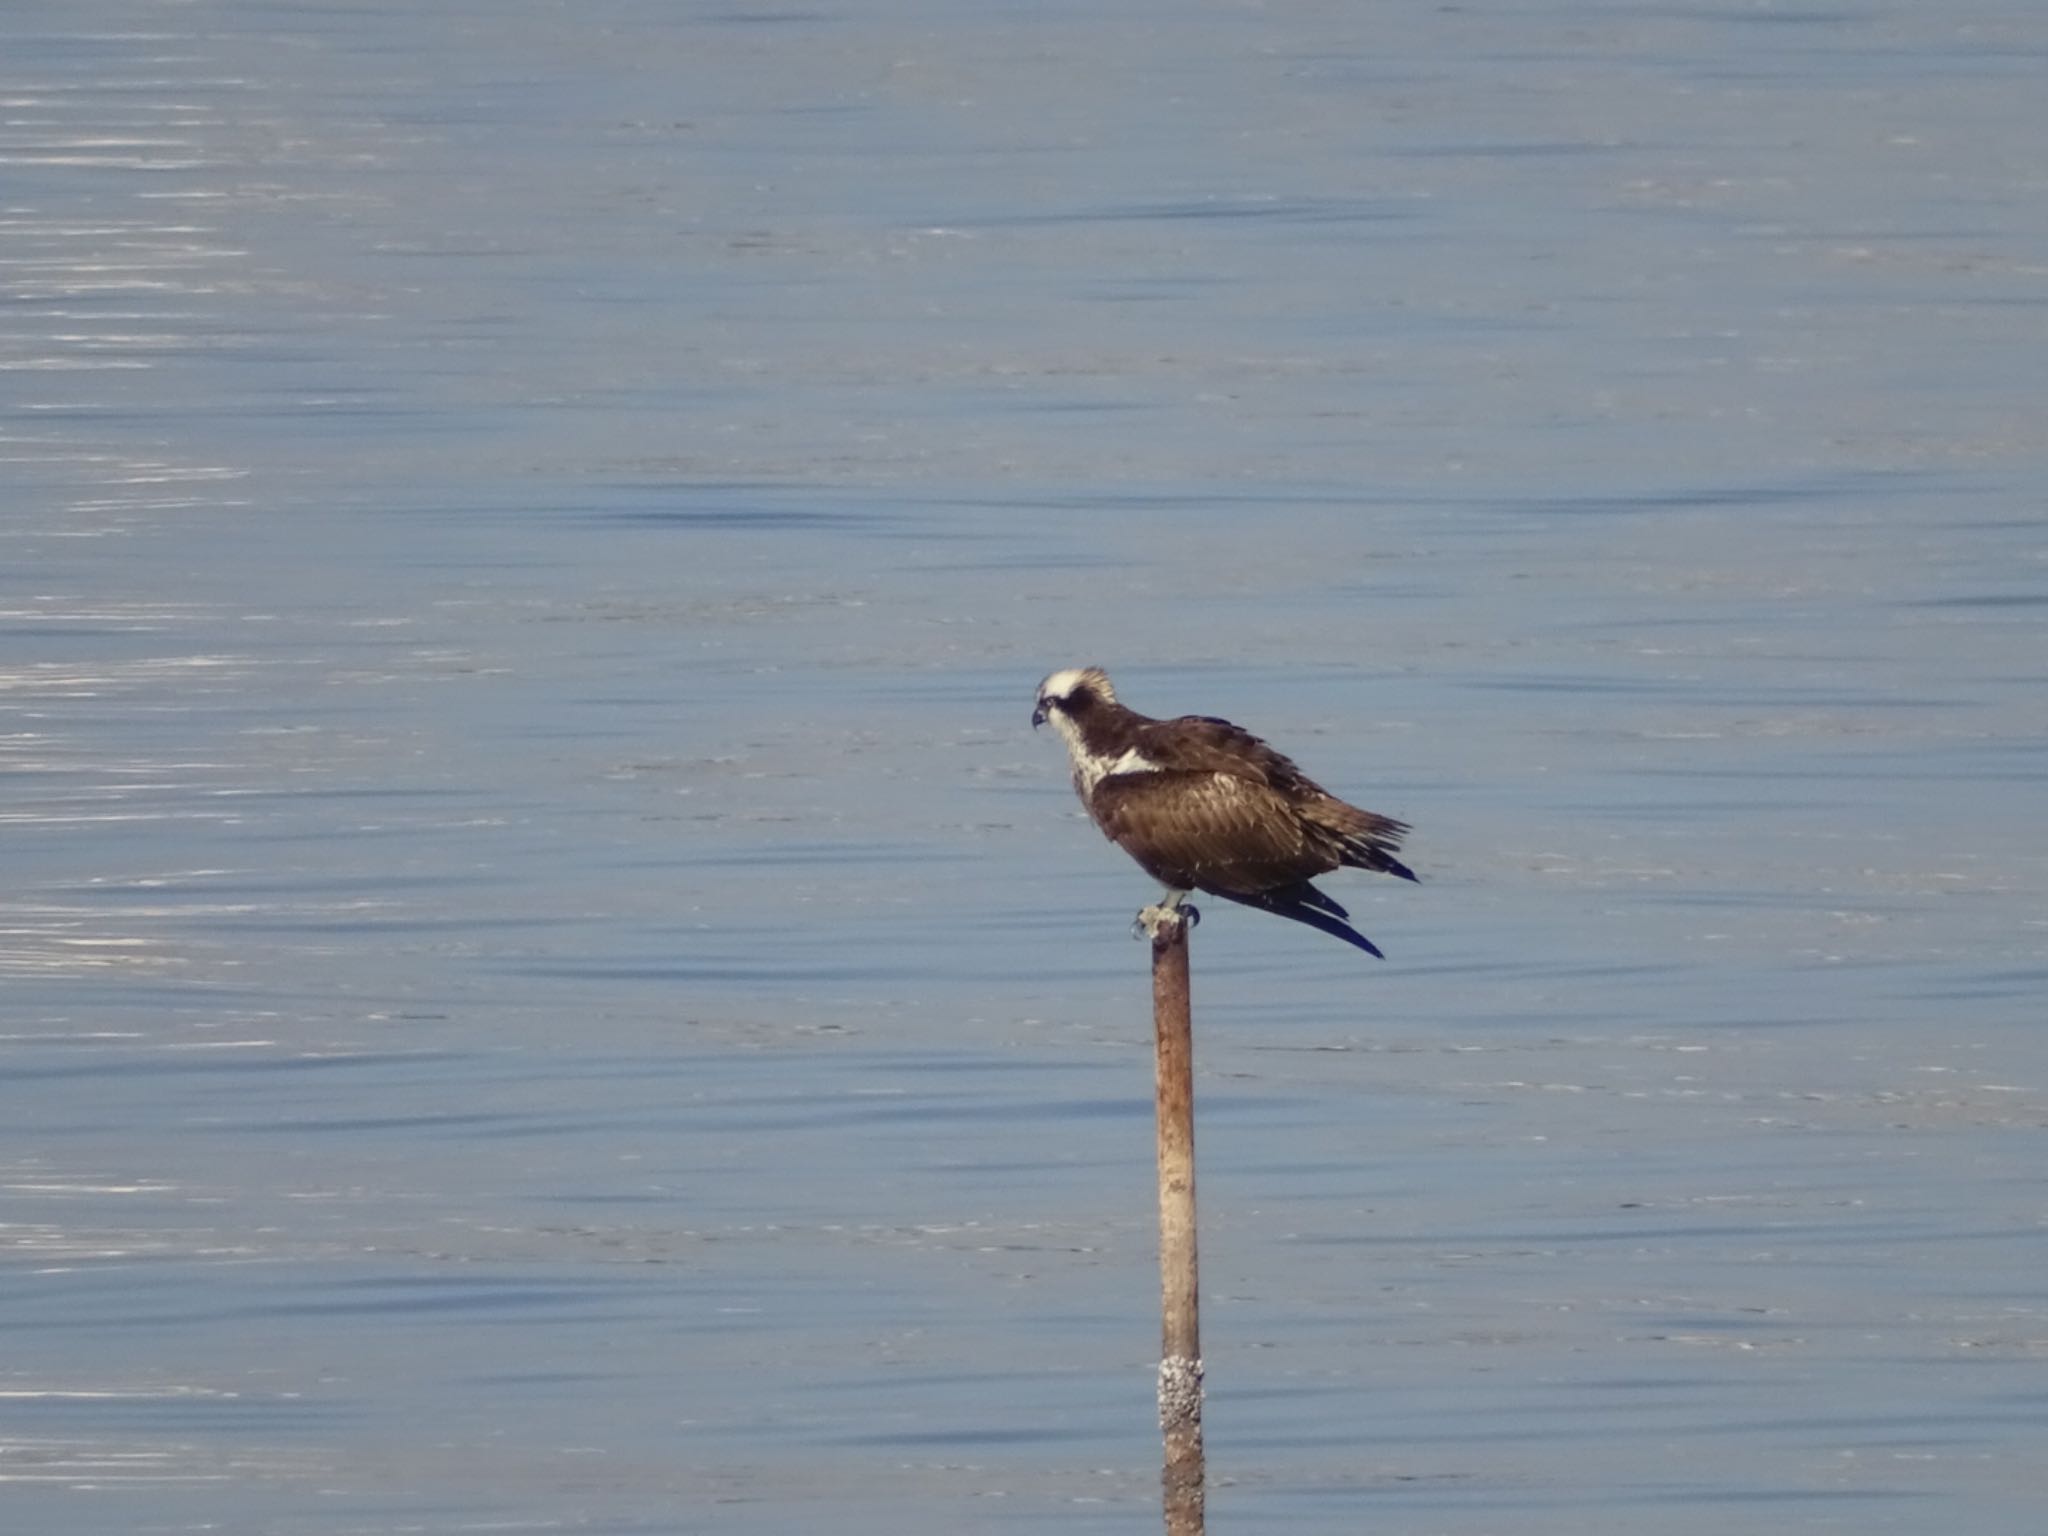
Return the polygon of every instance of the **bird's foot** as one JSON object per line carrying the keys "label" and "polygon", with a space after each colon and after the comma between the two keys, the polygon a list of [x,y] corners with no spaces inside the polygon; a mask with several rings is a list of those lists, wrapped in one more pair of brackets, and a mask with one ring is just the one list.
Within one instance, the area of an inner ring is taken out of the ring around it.
{"label": "bird's foot", "polygon": [[1200,922],[1200,910],[1177,895],[1173,900],[1148,906],[1138,912],[1132,925],[1132,937],[1156,939],[1169,925],[1182,924],[1191,929]]}

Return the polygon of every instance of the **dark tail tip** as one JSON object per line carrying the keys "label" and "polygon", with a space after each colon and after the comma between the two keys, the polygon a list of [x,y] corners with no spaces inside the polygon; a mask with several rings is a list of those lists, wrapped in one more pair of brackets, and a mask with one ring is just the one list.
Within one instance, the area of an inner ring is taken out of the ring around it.
{"label": "dark tail tip", "polygon": [[1301,882],[1299,886],[1249,894],[1217,893],[1242,904],[1302,923],[1339,938],[1377,958],[1385,959],[1383,952],[1368,938],[1349,925],[1341,916],[1330,915],[1329,907],[1341,914],[1343,909],[1306,882]]}
{"label": "dark tail tip", "polygon": [[1411,882],[1419,883],[1419,877],[1407,866],[1387,850],[1372,844],[1355,842],[1344,845],[1340,858],[1344,865],[1387,874]]}

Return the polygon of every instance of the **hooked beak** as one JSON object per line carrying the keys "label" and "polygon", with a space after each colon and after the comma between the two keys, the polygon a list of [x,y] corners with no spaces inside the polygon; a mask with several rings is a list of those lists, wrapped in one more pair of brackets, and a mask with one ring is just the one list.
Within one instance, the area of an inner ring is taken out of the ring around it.
{"label": "hooked beak", "polygon": [[1034,729],[1042,725],[1047,718],[1047,708],[1041,701],[1035,708],[1032,715],[1031,722]]}

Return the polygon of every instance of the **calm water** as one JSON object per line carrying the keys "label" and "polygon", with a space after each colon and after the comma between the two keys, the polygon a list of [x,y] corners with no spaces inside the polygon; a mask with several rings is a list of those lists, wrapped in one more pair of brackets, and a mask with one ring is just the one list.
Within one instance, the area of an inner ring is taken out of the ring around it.
{"label": "calm water", "polygon": [[1412,822],[1421,885],[1337,883],[1387,963],[1247,912],[1216,910],[1196,941],[1212,1530],[1441,1536],[1952,1531],[2037,1536],[2048,1475],[2042,1002],[2048,967],[2047,207],[2040,181],[2048,18],[1996,4],[1121,7],[908,3],[793,11],[630,2],[282,5],[16,3],[0,22],[0,980],[0,1524],[53,1536],[133,1532],[1138,1532],[1156,1529],[1150,1075],[1144,956],[1125,928],[1150,888],[1078,818],[1057,744],[1027,730],[1032,685],[1055,665],[1103,661],[1141,709],[1226,713],[1272,736],[1336,789]]}

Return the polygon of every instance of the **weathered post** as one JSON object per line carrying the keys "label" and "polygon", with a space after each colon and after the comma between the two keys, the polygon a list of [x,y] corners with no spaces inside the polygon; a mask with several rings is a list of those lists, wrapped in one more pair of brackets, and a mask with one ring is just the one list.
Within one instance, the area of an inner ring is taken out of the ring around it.
{"label": "weathered post", "polygon": [[1158,1381],[1158,1404],[1164,1444],[1163,1498],[1167,1536],[1201,1536],[1204,1530],[1205,1464],[1202,1429],[1202,1371],[1198,1311],[1198,1262],[1195,1191],[1192,1052],[1188,942],[1191,908],[1149,908],[1143,920],[1151,939],[1155,1021],[1157,1142],[1162,1294],[1162,1353]]}

